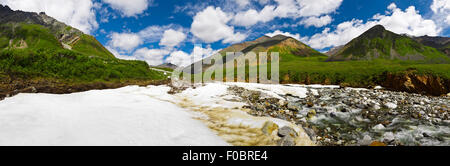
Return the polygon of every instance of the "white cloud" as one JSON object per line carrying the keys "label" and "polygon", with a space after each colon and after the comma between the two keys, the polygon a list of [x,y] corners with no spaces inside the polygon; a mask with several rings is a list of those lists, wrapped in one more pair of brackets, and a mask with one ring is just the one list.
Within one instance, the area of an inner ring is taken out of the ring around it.
{"label": "white cloud", "polygon": [[433,0],[433,2],[431,6],[430,7],[432,10],[434,14],[433,19],[442,26],[446,28],[450,26],[450,0]]}
{"label": "white cloud", "polygon": [[241,7],[244,7],[250,4],[250,0],[234,0],[236,4],[237,4]]}
{"label": "white cloud", "polygon": [[211,56],[218,52],[217,50],[214,50],[210,47],[204,48],[200,46],[195,46],[191,54],[189,54],[183,51],[178,51],[172,52],[168,58],[167,57],[166,62],[174,64],[178,66],[184,67],[189,65],[195,62],[199,61],[204,58]]}
{"label": "white cloud", "polygon": [[331,23],[332,22],[332,18],[328,15],[324,15],[326,16],[318,17],[309,17],[300,21],[300,25],[301,24],[305,25],[305,27],[311,27],[309,26],[319,27],[317,28],[322,27]]}
{"label": "white cloud", "polygon": [[324,14],[328,14],[333,12],[337,10],[342,3],[343,0],[297,0],[298,3],[300,7],[299,14],[302,16],[319,16]]}
{"label": "white cloud", "polygon": [[109,46],[105,46],[107,50],[108,49],[116,58],[120,59],[129,60],[136,60],[136,58],[135,57],[121,54],[119,51]]}
{"label": "white cloud", "polygon": [[445,12],[446,10],[450,10],[450,0],[433,0],[433,2],[431,6],[431,9],[436,13],[441,12]]}
{"label": "white cloud", "polygon": [[167,63],[170,63],[178,66],[179,67],[184,67],[189,65],[193,63],[190,62],[192,62],[191,55],[183,51],[174,51],[176,52],[172,52],[168,58],[166,60]]}
{"label": "white cloud", "polygon": [[254,25],[259,22],[265,23],[274,19],[276,16],[274,12],[275,6],[267,5],[269,6],[266,6],[259,12],[253,9],[250,9],[244,12],[240,12],[235,15],[232,21],[233,24],[235,25],[244,26],[246,27]]}
{"label": "white cloud", "polygon": [[110,47],[125,51],[131,51],[143,43],[143,42],[139,35],[138,35],[134,33],[118,33],[114,32],[111,36],[111,40],[107,43]]}
{"label": "white cloud", "polygon": [[0,0],[0,4],[7,5],[14,10],[18,10],[34,12],[44,12],[48,15],[71,26],[76,28],[84,32],[89,34],[98,28],[98,24],[96,20],[96,15],[94,10],[95,4],[90,0],[33,0]]}
{"label": "white cloud", "polygon": [[[183,32],[185,30],[175,25],[167,25],[163,26],[149,26],[142,30],[136,33],[132,32],[125,32],[121,33],[113,32],[109,37],[112,39],[108,42],[108,46],[123,52],[123,51],[130,52],[139,46],[145,43],[153,43],[160,42],[160,45],[169,47],[173,47],[177,45],[184,40],[186,36]],[[173,30],[175,28],[179,29],[177,31]]]}
{"label": "white cloud", "polygon": [[270,0],[258,0],[259,4],[263,5],[267,4]]}
{"label": "white cloud", "polygon": [[306,43],[312,47],[318,49],[323,49],[329,47],[333,47],[343,45],[347,43],[356,37],[360,35],[375,25],[380,24],[384,26],[389,30],[399,34],[407,34],[417,36],[427,35],[434,36],[438,34],[442,30],[437,27],[434,21],[425,19],[416,11],[414,6],[410,6],[404,11],[396,7],[396,4],[389,5],[389,10],[387,15],[376,14],[373,19],[364,23],[362,20],[353,19],[353,20],[344,22],[338,25],[336,29],[332,32],[328,27],[321,33],[316,34],[309,38],[309,39]]}
{"label": "white cloud", "polygon": [[171,29],[165,31],[161,40],[159,44],[160,45],[168,47],[173,47],[177,46],[183,41],[186,39],[186,33],[185,35],[182,31],[178,31]]}
{"label": "white cloud", "polygon": [[147,42],[151,43],[160,41],[163,37],[165,31],[169,29],[175,29],[173,28],[183,29],[172,24],[170,25],[159,26],[153,25],[155,26],[149,26],[142,30],[137,33],[141,38]]}
{"label": "white cloud", "polygon": [[274,31],[275,32],[265,34],[266,36],[273,37],[278,35],[282,35],[286,36],[291,37],[299,41],[302,41],[303,42],[307,40],[309,38],[305,37],[301,37],[300,34],[296,33],[297,34],[292,34],[289,32],[285,32],[278,30]]}
{"label": "white cloud", "polygon": [[104,0],[102,1],[108,4],[114,9],[120,11],[122,15],[128,17],[135,16],[144,12],[152,2],[152,0]]}
{"label": "white cloud", "polygon": [[191,31],[194,36],[204,41],[205,42],[210,43],[222,40],[223,43],[235,43],[244,40],[247,36],[238,32],[235,33],[233,27],[226,25],[231,20],[232,16],[222,11],[220,7],[215,8],[210,6],[205,9],[194,16],[192,25],[191,26]]}
{"label": "white cloud", "polygon": [[[265,6],[261,11],[257,11],[252,9],[245,11],[238,12],[234,17],[232,23],[235,25],[248,27],[260,22],[265,23],[271,21],[276,18],[291,18],[295,19],[301,17],[307,17],[308,22],[315,22],[308,25],[319,25],[323,26],[328,24],[332,19],[328,14],[336,11],[342,3],[342,0],[274,0],[277,2],[277,6],[269,5]],[[263,1],[262,3],[268,3]]]}
{"label": "white cloud", "polygon": [[164,56],[169,54],[170,52],[170,50],[166,49],[149,49],[145,47],[139,49],[134,52],[133,57],[139,60],[143,60],[147,62],[149,65],[156,66],[164,63]]}

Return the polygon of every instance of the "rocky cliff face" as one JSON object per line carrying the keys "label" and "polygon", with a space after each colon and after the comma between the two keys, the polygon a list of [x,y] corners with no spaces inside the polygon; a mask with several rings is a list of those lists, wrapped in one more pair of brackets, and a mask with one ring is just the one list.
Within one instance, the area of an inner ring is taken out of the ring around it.
{"label": "rocky cliff face", "polygon": [[18,11],[13,11],[7,6],[0,5],[0,24],[8,24],[6,23],[15,24],[19,23],[36,24],[41,25],[45,27],[50,29],[50,30],[55,36],[59,41],[69,46],[75,43],[83,34],[80,30],[73,28],[49,16],[42,12],[38,14],[38,13]]}
{"label": "rocky cliff face", "polygon": [[386,73],[384,82],[379,83],[390,90],[409,92],[412,93],[426,94],[436,96],[445,95],[450,92],[450,80],[441,78],[436,76],[421,74],[417,74],[413,71],[407,71],[409,72],[398,74]]}

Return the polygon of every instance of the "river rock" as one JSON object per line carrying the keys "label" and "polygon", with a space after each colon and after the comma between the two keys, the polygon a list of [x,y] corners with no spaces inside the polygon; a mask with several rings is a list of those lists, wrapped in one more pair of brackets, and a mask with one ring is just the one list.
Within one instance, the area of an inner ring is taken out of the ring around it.
{"label": "river rock", "polygon": [[386,127],[382,124],[379,124],[375,126],[371,129],[378,130],[384,130],[385,128]]}
{"label": "river rock", "polygon": [[288,136],[282,137],[278,142],[278,146],[295,146],[295,139],[289,135]]}
{"label": "river rock", "polygon": [[386,107],[392,109],[394,109],[398,107],[397,105],[391,102],[388,102],[383,105]]}
{"label": "river rock", "polygon": [[361,145],[370,145],[372,143],[372,139],[369,135],[365,135],[361,141],[360,142]]}
{"label": "river rock", "polygon": [[383,141],[386,142],[391,142],[395,140],[395,137],[393,133],[391,132],[387,132],[383,134]]}
{"label": "river rock", "polygon": [[295,130],[290,127],[286,126],[283,127],[278,130],[278,136],[283,137],[290,136],[295,137],[296,135],[296,134]]}

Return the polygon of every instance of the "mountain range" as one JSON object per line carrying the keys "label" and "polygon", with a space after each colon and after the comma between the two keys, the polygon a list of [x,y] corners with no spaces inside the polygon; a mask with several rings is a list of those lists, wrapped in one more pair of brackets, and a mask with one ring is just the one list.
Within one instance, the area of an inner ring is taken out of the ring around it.
{"label": "mountain range", "polygon": [[[325,54],[318,51],[292,37],[277,35],[272,37],[263,36],[255,40],[232,45],[222,50],[218,53],[224,57],[227,52],[240,52],[244,53],[253,52],[278,52],[280,56],[280,83],[329,84],[357,87],[365,87],[382,85],[393,90],[439,95],[448,93],[450,89],[449,38],[424,36],[419,37],[397,34],[387,30],[382,25],[377,25],[362,34],[344,45],[332,49]],[[62,89],[68,89],[75,84],[97,84],[104,88],[112,87],[103,84],[114,82],[121,86],[129,84],[144,84],[141,82],[153,82],[157,80],[167,80],[167,76],[156,70],[150,70],[148,65],[142,61],[119,60],[93,37],[48,16],[44,13],[13,11],[9,7],[0,5],[0,95],[21,89],[29,89],[36,86],[37,91],[45,91],[45,87],[51,89],[55,87],[55,82],[64,85]],[[202,73],[212,65],[203,65],[203,70],[191,64],[191,73]],[[164,64],[156,67],[163,68],[177,68],[172,64]],[[90,86],[90,88],[80,88],[80,90],[94,88],[99,88],[99,86]]]}

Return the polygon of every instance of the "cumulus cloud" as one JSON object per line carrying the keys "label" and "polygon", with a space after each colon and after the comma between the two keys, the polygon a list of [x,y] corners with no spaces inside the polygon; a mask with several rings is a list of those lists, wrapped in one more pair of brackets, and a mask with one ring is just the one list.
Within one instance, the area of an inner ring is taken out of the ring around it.
{"label": "cumulus cloud", "polygon": [[408,7],[407,9],[403,11],[394,4],[389,5],[387,15],[383,15],[379,14],[375,15],[370,21],[364,22],[361,20],[355,19],[341,23],[340,23],[333,32],[330,28],[327,28],[320,33],[314,35],[310,37],[306,43],[312,47],[317,49],[321,49],[343,45],[347,43],[356,37],[360,35],[375,25],[380,24],[384,26],[389,30],[399,34],[407,34],[417,36],[421,36],[425,35],[436,36],[442,30],[438,28],[433,20],[428,20],[423,18],[413,6]]}
{"label": "cumulus cloud", "polygon": [[[342,0],[275,0],[277,3],[277,5],[269,5],[265,6],[262,10],[258,11],[254,9],[250,9],[246,11],[242,11],[237,13],[233,18],[232,23],[235,25],[248,27],[256,24],[260,22],[265,23],[271,21],[276,18],[292,18],[294,19],[302,17],[309,17],[303,22],[309,26],[315,26],[322,25],[319,27],[326,25],[330,23],[332,19],[328,14],[335,12],[339,8],[342,3]],[[262,3],[268,3],[263,1]]]}
{"label": "cumulus cloud", "polygon": [[245,39],[248,36],[238,32],[234,32],[234,28],[226,24],[232,19],[232,16],[222,11],[220,7],[215,8],[210,6],[205,9],[194,16],[192,25],[191,26],[191,31],[194,36],[200,39],[205,42],[210,43],[222,40],[223,43],[234,43],[239,42]]}
{"label": "cumulus cloud", "polygon": [[139,60],[143,60],[147,62],[148,64],[152,66],[156,66],[162,64],[163,64],[165,55],[168,55],[170,52],[170,50],[166,49],[149,49],[145,47],[137,50],[133,53],[133,57]]}
{"label": "cumulus cloud", "polygon": [[445,27],[449,27],[450,25],[450,0],[433,0],[433,2],[431,6],[430,7],[434,14],[433,19],[434,19],[443,26]]}
{"label": "cumulus cloud", "polygon": [[76,28],[84,32],[89,34],[98,28],[98,24],[96,20],[95,8],[95,4],[90,0],[63,0],[65,1],[57,0],[0,0],[0,4],[7,5],[14,10],[19,10],[33,12],[44,12],[48,15],[71,26]]}
{"label": "cumulus cloud", "polygon": [[307,40],[309,38],[305,37],[301,37],[300,34],[296,33],[297,34],[292,34],[289,32],[285,32],[278,30],[274,31],[275,32],[265,34],[266,36],[273,37],[278,35],[282,35],[286,36],[291,37],[299,41],[302,41],[303,42]]}
{"label": "cumulus cloud", "polygon": [[160,45],[168,47],[173,47],[177,46],[183,41],[186,39],[186,34],[181,31],[173,30],[174,29],[170,29],[165,31],[164,32],[163,36],[159,44]]}
{"label": "cumulus cloud", "polygon": [[[159,26],[153,25],[155,26],[149,26],[145,28],[138,32],[121,32],[123,33],[113,32],[110,36],[109,34],[110,40],[108,43],[109,47],[117,49],[121,51],[128,51],[128,52],[132,51],[139,46],[145,43],[155,43],[159,42],[161,46],[173,47],[177,45],[181,42],[185,40],[186,36],[184,33],[185,30],[181,27],[177,25],[169,25]],[[179,30],[173,30],[177,28]]]}
{"label": "cumulus cloud", "polygon": [[241,7],[244,7],[250,4],[250,0],[234,0],[236,4],[237,4]]}
{"label": "cumulus cloud", "polygon": [[195,46],[191,54],[189,54],[183,51],[175,51],[171,53],[169,57],[165,60],[166,62],[174,64],[178,66],[184,67],[189,65],[195,62],[199,61],[204,58],[211,56],[218,52],[217,50],[214,50],[210,47],[204,48],[200,46]]}
{"label": "cumulus cloud", "polygon": [[151,5],[153,1],[151,0],[103,0],[103,2],[108,4],[114,9],[120,11],[120,13],[124,16],[128,17],[135,16],[139,14],[141,14],[147,9],[149,5]]}
{"label": "cumulus cloud", "polygon": [[274,19],[276,16],[274,12],[275,6],[269,5],[267,6],[266,6],[260,11],[259,12],[253,9],[250,9],[246,11],[237,13],[233,18],[232,23],[235,25],[243,26],[248,27],[254,25],[259,22],[265,23]]}
{"label": "cumulus cloud", "polygon": [[300,21],[300,24],[305,25],[305,27],[311,27],[309,26],[319,27],[317,28],[322,27],[331,23],[332,22],[332,18],[328,15],[324,15],[326,16],[318,17],[309,17]]}
{"label": "cumulus cloud", "polygon": [[298,3],[300,7],[299,14],[302,16],[319,16],[324,14],[328,14],[333,12],[337,10],[342,3],[343,0],[297,0]]}
{"label": "cumulus cloud", "polygon": [[129,60],[136,60],[136,58],[135,57],[122,54],[116,49],[109,46],[105,46],[107,50],[108,49],[116,58],[120,59]]}
{"label": "cumulus cloud", "polygon": [[267,4],[270,0],[258,0],[259,4],[263,5]]}
{"label": "cumulus cloud", "polygon": [[143,43],[143,42],[140,36],[134,33],[118,33],[114,32],[111,36],[111,40],[108,42],[108,46],[112,47],[113,48],[125,51],[131,51]]}

